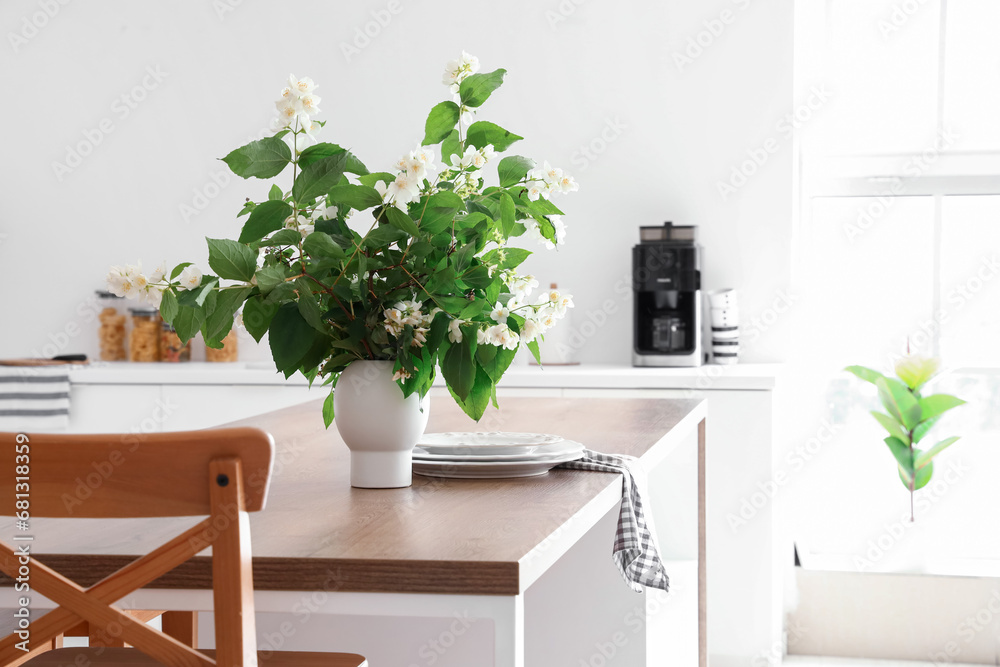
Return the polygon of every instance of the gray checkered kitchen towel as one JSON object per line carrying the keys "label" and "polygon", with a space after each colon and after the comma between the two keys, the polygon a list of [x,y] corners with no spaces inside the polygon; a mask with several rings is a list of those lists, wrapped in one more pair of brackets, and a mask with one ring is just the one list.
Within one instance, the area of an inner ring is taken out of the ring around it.
{"label": "gray checkered kitchen towel", "polygon": [[623,474],[623,492],[613,552],[614,561],[626,582],[633,591],[641,592],[645,586],[668,591],[669,581],[651,533],[647,526],[638,487],[629,466],[629,457],[599,453],[588,449],[580,459],[561,464],[558,468],[617,473]]}

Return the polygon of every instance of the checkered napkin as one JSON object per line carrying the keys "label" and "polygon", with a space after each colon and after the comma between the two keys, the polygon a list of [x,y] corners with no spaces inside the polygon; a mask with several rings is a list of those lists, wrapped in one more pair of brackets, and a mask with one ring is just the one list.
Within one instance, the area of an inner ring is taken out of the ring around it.
{"label": "checkered napkin", "polygon": [[585,449],[582,458],[562,464],[557,468],[619,473],[623,474],[623,493],[613,552],[614,561],[626,582],[633,591],[641,592],[644,586],[668,591],[669,581],[650,531],[647,526],[638,487],[629,466],[630,457],[605,454]]}

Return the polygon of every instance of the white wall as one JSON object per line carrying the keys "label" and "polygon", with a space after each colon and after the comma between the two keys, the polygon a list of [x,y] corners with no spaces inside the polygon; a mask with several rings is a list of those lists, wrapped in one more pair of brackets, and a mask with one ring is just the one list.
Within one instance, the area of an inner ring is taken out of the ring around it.
{"label": "white wall", "polygon": [[[485,69],[508,68],[508,80],[481,115],[526,137],[516,151],[564,167],[577,176],[581,192],[556,201],[567,213],[570,237],[564,250],[531,260],[529,267],[545,281],[555,280],[576,294],[578,325],[612,298],[615,314],[588,339],[579,356],[586,361],[628,362],[631,336],[630,294],[623,290],[638,226],[670,220],[700,226],[705,252],[704,286],[741,288],[745,321],[764,312],[790,279],[791,143],[775,126],[791,106],[791,1],[717,0],[696,3],[589,0],[507,3],[389,0],[354,2],[231,0],[163,2],[10,0],[0,5],[0,22],[8,31],[0,48],[4,158],[0,163],[0,265],[6,288],[0,294],[0,356],[94,350],[94,324],[77,310],[113,263],[206,260],[203,236],[235,236],[242,223],[234,217],[245,197],[265,198],[267,186],[258,180],[216,188],[212,177],[228,173],[219,158],[263,129],[274,112],[271,105],[289,72],[314,78],[321,86],[325,139],[350,147],[372,168],[381,168],[420,140],[427,111],[446,94],[439,80],[444,63],[465,49],[479,56]],[[778,150],[743,187],[723,202],[716,185],[770,137]],[[781,360],[788,340],[780,320],[747,346],[746,360]],[[111,129],[72,172],[56,175],[53,164],[66,161],[69,148],[99,134],[102,120]],[[341,49],[372,21],[374,12],[390,19],[360,52],[347,58]],[[679,68],[674,56],[699,37],[706,46],[692,62]],[[132,110],[120,101],[145,80],[150,88]],[[727,9],[730,22],[705,25]],[[84,331],[65,342],[66,324]],[[203,208],[185,221],[181,206]],[[587,145],[600,154],[590,161],[580,150]],[[148,77],[147,71],[162,71],[162,82]]]}

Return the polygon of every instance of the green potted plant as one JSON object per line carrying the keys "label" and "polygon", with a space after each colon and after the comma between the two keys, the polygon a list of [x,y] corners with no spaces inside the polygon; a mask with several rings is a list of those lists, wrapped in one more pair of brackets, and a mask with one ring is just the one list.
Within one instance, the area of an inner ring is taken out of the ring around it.
{"label": "green potted plant", "polygon": [[298,372],[331,388],[322,410],[327,427],[335,420],[352,453],[352,484],[373,487],[409,485],[411,450],[427,423],[427,394],[439,369],[454,400],[476,421],[491,402],[496,406],[496,386],[522,344],[538,358],[538,340],[574,305],[570,296],[554,290],[533,296],[537,280],[516,270],[532,252],[513,244],[521,236],[553,249],[564,242],[565,227],[551,196],[577,190],[576,181],[563,171],[518,155],[498,157],[522,137],[475,115],[504,80],[505,69],[480,74],[478,59],[464,53],[447,65],[443,80],[453,98],[435,105],[427,116],[422,143],[402,156],[389,171],[370,172],[354,153],[336,144],[317,140],[324,123],[315,119],[321,101],[312,79],[291,77],[277,102],[278,118],[275,134],[236,149],[222,159],[238,177],[266,180],[280,178],[259,201],[248,201],[238,215],[246,218],[236,239],[207,239],[211,275],[186,262],[145,275],[140,266],[112,267],[107,279],[111,292],[152,302],[185,342],[200,331],[209,347],[218,347],[238,316],[251,335],[260,342],[266,331],[276,369],[287,376]]}
{"label": "green potted plant", "polygon": [[948,437],[925,449],[916,447],[946,412],[965,403],[962,399],[946,394],[922,395],[923,388],[938,372],[939,360],[914,355],[903,358],[895,367],[896,378],[888,377],[872,369],[856,365],[848,366],[845,370],[876,386],[879,398],[886,412],[872,411],[872,415],[889,434],[884,440],[895,460],[900,480],[910,493],[910,520],[915,521],[913,499],[915,491],[927,485],[933,474],[933,459],[958,440],[958,436]]}

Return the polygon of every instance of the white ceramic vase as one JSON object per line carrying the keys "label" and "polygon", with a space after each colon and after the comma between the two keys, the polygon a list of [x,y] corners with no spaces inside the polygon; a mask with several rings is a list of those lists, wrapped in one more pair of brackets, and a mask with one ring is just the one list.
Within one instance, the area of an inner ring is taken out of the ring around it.
{"label": "white ceramic vase", "polygon": [[398,385],[392,379],[394,361],[357,360],[351,363],[339,378],[334,395],[335,425],[351,452],[351,485],[360,488],[396,488],[410,486],[412,474],[412,450],[425,430],[429,413],[429,395],[422,400],[415,394],[405,399]]}

